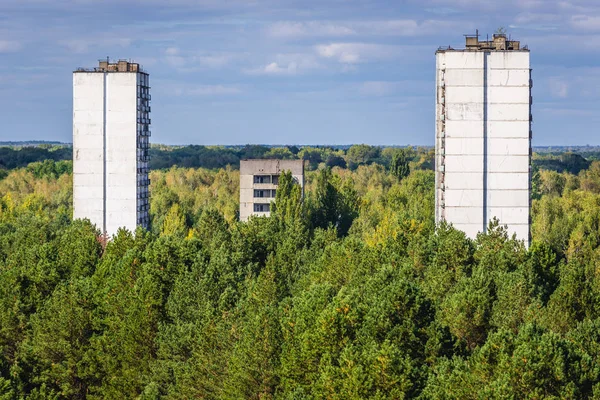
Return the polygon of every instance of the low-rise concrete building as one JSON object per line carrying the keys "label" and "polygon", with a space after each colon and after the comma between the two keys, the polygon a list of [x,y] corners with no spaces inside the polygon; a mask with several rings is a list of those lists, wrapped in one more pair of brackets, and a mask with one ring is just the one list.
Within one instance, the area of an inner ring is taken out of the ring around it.
{"label": "low-rise concrete building", "polygon": [[280,174],[285,171],[291,171],[293,177],[303,189],[304,185],[304,173],[303,160],[253,159],[255,160],[241,160],[240,165],[240,221],[247,221],[251,215],[260,216],[270,216],[270,211],[271,203],[275,198]]}

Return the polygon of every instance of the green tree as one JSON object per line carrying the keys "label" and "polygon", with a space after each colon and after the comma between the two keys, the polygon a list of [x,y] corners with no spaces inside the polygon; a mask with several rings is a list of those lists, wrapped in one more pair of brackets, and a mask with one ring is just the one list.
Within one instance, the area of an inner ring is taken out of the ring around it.
{"label": "green tree", "polygon": [[390,173],[394,176],[399,180],[401,180],[408,176],[410,172],[409,160],[404,150],[400,151],[395,153],[392,158],[390,165]]}

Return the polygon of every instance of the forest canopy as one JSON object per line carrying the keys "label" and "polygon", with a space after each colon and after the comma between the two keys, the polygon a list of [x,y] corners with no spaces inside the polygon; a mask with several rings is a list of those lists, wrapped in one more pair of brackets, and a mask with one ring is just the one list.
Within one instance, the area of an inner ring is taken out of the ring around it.
{"label": "forest canopy", "polygon": [[[533,174],[532,243],[529,248],[509,236],[504,228],[494,223],[473,241],[450,226],[434,224],[434,175],[427,165],[427,151],[360,149],[325,153],[301,147],[295,155],[310,163],[304,197],[287,172],[282,175],[272,216],[238,223],[239,172],[233,167],[215,168],[170,167],[151,171],[151,230],[119,233],[107,242],[87,220],[72,221],[72,174],[69,161],[43,160],[8,171],[0,183],[0,398],[56,398],[359,399],[599,398],[600,394],[600,190],[600,162],[589,160],[577,171],[536,168]],[[328,166],[329,157],[338,157],[335,166]]]}

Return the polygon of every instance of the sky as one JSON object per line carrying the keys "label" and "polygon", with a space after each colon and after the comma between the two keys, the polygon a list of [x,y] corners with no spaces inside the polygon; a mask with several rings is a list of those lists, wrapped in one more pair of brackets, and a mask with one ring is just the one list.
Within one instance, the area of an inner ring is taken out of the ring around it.
{"label": "sky", "polygon": [[600,145],[600,0],[513,0],[495,1],[453,0],[0,0],[0,141],[25,140],[72,141],[72,71],[78,67],[95,67],[99,58],[128,59],[140,63],[150,74],[152,101],[152,142],[168,144],[315,144],[434,145],[435,51],[440,46],[462,47],[465,33],[493,34],[499,26],[531,49],[531,66],[533,70],[533,145]]}

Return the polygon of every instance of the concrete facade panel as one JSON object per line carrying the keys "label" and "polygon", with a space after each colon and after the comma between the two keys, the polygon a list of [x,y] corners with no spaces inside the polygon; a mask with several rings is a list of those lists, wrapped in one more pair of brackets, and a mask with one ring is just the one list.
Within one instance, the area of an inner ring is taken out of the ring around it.
{"label": "concrete facade panel", "polygon": [[[487,173],[487,186],[488,190],[528,190],[529,182],[529,172],[522,173],[511,173],[509,177],[504,173]],[[445,186],[447,190],[468,189],[472,190],[474,189],[483,190],[484,179],[483,178],[484,174],[481,172],[457,172],[452,174],[448,174],[445,178]]]}
{"label": "concrete facade panel", "polygon": [[[136,170],[134,162],[127,162],[120,163],[117,161],[108,163],[107,164],[106,168],[107,174],[124,174],[135,175],[130,178],[134,181],[137,177]],[[128,159],[131,161],[131,158]]]}
{"label": "concrete facade panel", "polygon": [[517,224],[527,222],[529,219],[529,207],[488,207],[488,213],[490,220],[495,217],[499,220],[501,224]]}
{"label": "concrete facade panel", "polygon": [[484,140],[481,136],[481,138],[446,138],[445,143],[445,155],[482,155],[484,152]]}
{"label": "concrete facade panel", "polygon": [[487,190],[487,205],[490,207],[529,207],[530,199],[529,192],[526,188],[525,190]]}
{"label": "concrete facade panel", "polygon": [[484,107],[483,103],[447,103],[446,108],[446,119],[450,121],[483,121]]}
{"label": "concrete facade panel", "polygon": [[[88,203],[89,200],[102,199],[104,195],[104,191],[103,186],[93,185],[85,187],[78,185],[74,187],[74,197],[76,196],[77,198],[82,200]],[[98,203],[102,203],[100,200]]]}
{"label": "concrete facade panel", "polygon": [[133,171],[135,168],[137,157],[137,153],[135,149],[122,150],[120,149],[111,148],[106,154],[106,159],[108,164],[115,163],[129,163]]}
{"label": "concrete facade panel", "polygon": [[527,224],[508,224],[508,227],[509,237],[512,237],[513,234],[516,234],[517,240],[521,240],[525,241],[526,246],[527,245],[530,232],[529,231],[529,225]]}
{"label": "concrete facade panel", "polygon": [[[107,143],[111,148],[113,153],[116,151],[121,152],[125,152],[134,153],[137,145],[137,134],[130,134],[128,135],[121,135],[123,136],[112,135],[107,138]],[[123,132],[129,131],[131,127],[131,123],[129,126],[124,127]]]}
{"label": "concrete facade panel", "polygon": [[505,86],[530,87],[530,69],[496,69],[488,71],[487,82],[489,86]]}
{"label": "concrete facade panel", "polygon": [[487,184],[489,189],[492,190],[496,189],[501,190],[528,190],[529,186],[529,172],[518,172],[516,173],[511,173],[509,177],[504,173],[488,173]]}
{"label": "concrete facade panel", "polygon": [[73,156],[75,160],[80,160],[87,164],[88,162],[92,163],[96,162],[103,163],[103,153],[101,149],[95,148],[77,148],[74,152]]}
{"label": "concrete facade panel", "polygon": [[481,87],[446,87],[445,96],[446,104],[467,103],[484,103],[484,92]]}
{"label": "concrete facade panel", "polygon": [[482,121],[447,121],[445,125],[445,138],[483,138],[483,127],[484,125]]}
{"label": "concrete facade panel", "polygon": [[[517,155],[511,155],[509,156],[488,156],[488,166],[487,170],[488,174],[495,173],[522,173],[525,171],[529,171],[529,156]],[[511,179],[510,175],[506,175],[505,179]]]}
{"label": "concrete facade panel", "polygon": [[85,173],[92,173],[100,175],[98,176],[103,176],[103,161],[85,160],[80,158],[78,159],[74,159],[73,168],[73,172],[75,175]]}
{"label": "concrete facade panel", "polygon": [[530,133],[530,121],[489,121],[487,124],[487,132],[489,138],[516,138],[529,139]]}
{"label": "concrete facade panel", "polygon": [[478,224],[481,228],[483,225],[483,216],[482,207],[446,207],[445,210],[446,217],[446,221],[453,223]]}
{"label": "concrete facade panel", "polygon": [[438,61],[438,68],[443,69],[482,69],[484,64],[484,54],[481,52],[469,52],[453,51],[451,52],[437,53]]}
{"label": "concrete facade panel", "polygon": [[103,211],[99,210],[89,209],[83,206],[77,210],[77,212],[74,211],[73,218],[76,219],[89,219],[92,224],[99,230],[103,229],[102,228],[103,222]]}
{"label": "concrete facade panel", "polygon": [[480,224],[467,224],[457,223],[452,225],[454,228],[461,231],[465,233],[467,237],[474,238],[482,231],[482,225]]}
{"label": "concrete facade panel", "polygon": [[91,201],[82,201],[80,208],[79,206],[76,214],[74,211],[74,218],[88,218],[92,223],[98,227],[101,227],[103,222],[103,204],[100,202],[96,202],[89,200]]}
{"label": "concrete facade panel", "polygon": [[530,88],[524,86],[518,87],[514,86],[510,87],[496,86],[498,87],[489,87],[487,94],[487,102],[491,104],[493,108],[497,104],[530,104]]}
{"label": "concrete facade panel", "polygon": [[529,156],[530,148],[529,139],[517,138],[489,138],[487,142],[488,150],[488,155],[516,155]]}
{"label": "concrete facade panel", "polygon": [[458,87],[475,87],[481,89],[483,85],[484,79],[483,69],[481,68],[479,69],[446,69],[443,74],[445,83],[447,88]]}
{"label": "concrete facade panel", "polygon": [[284,171],[291,171],[294,176],[303,176],[304,172],[302,160],[289,160],[267,159],[262,159],[260,160],[243,160],[240,164],[240,175],[258,175],[262,174],[273,175],[279,175]]}
{"label": "concrete facade panel", "polygon": [[488,114],[488,121],[530,121],[530,112],[528,104],[493,104],[489,107]]}
{"label": "concrete facade panel", "polygon": [[[102,127],[100,126],[97,131],[91,134],[81,135],[77,135],[73,142],[73,146],[74,150],[86,149],[87,150],[94,150],[101,154],[103,153],[103,144]],[[94,128],[89,127],[88,134]]]}
{"label": "concrete facade panel", "polygon": [[110,204],[107,203],[107,212],[110,213],[125,213],[123,214],[132,213],[136,213],[137,205],[135,201],[130,201],[131,199],[135,200],[135,194],[132,196],[128,196],[130,197],[128,200],[127,196],[120,196],[119,199],[116,199],[110,202]]}
{"label": "concrete facade panel", "polygon": [[83,188],[90,186],[94,186],[103,187],[103,175],[99,173],[75,173],[74,176],[74,181],[73,186],[74,188],[79,187]]}
{"label": "concrete facade panel", "polygon": [[[92,109],[94,110],[74,110],[73,116],[74,122],[78,122],[78,125],[86,125],[91,128],[92,127],[96,127],[102,133],[103,125],[95,121],[101,121],[103,117],[103,109],[98,110]],[[81,135],[92,134],[87,132],[87,128],[81,131]]]}
{"label": "concrete facade panel", "polygon": [[530,55],[529,51],[494,51],[489,53],[487,64],[489,69],[514,69],[521,70],[530,68]]}
{"label": "concrete facade panel", "polygon": [[471,190],[475,189],[480,190],[483,196],[483,177],[484,175],[482,171],[477,172],[465,172],[461,173],[459,172],[448,174],[445,178],[445,186],[447,190],[462,189],[467,189]]}
{"label": "concrete facade panel", "polygon": [[454,190],[447,188],[445,191],[446,208],[455,206],[460,207],[483,207],[483,190],[466,190],[462,189]]}
{"label": "concrete facade panel", "polygon": [[137,181],[136,177],[134,173],[124,174],[115,173],[111,173],[107,171],[108,190],[106,191],[110,193],[110,198],[119,199],[124,188],[132,188],[132,190],[137,187]]}
{"label": "concrete facade panel", "polygon": [[446,156],[445,161],[445,169],[446,177],[456,172],[476,172],[483,171],[483,155],[462,155],[460,156]]}

